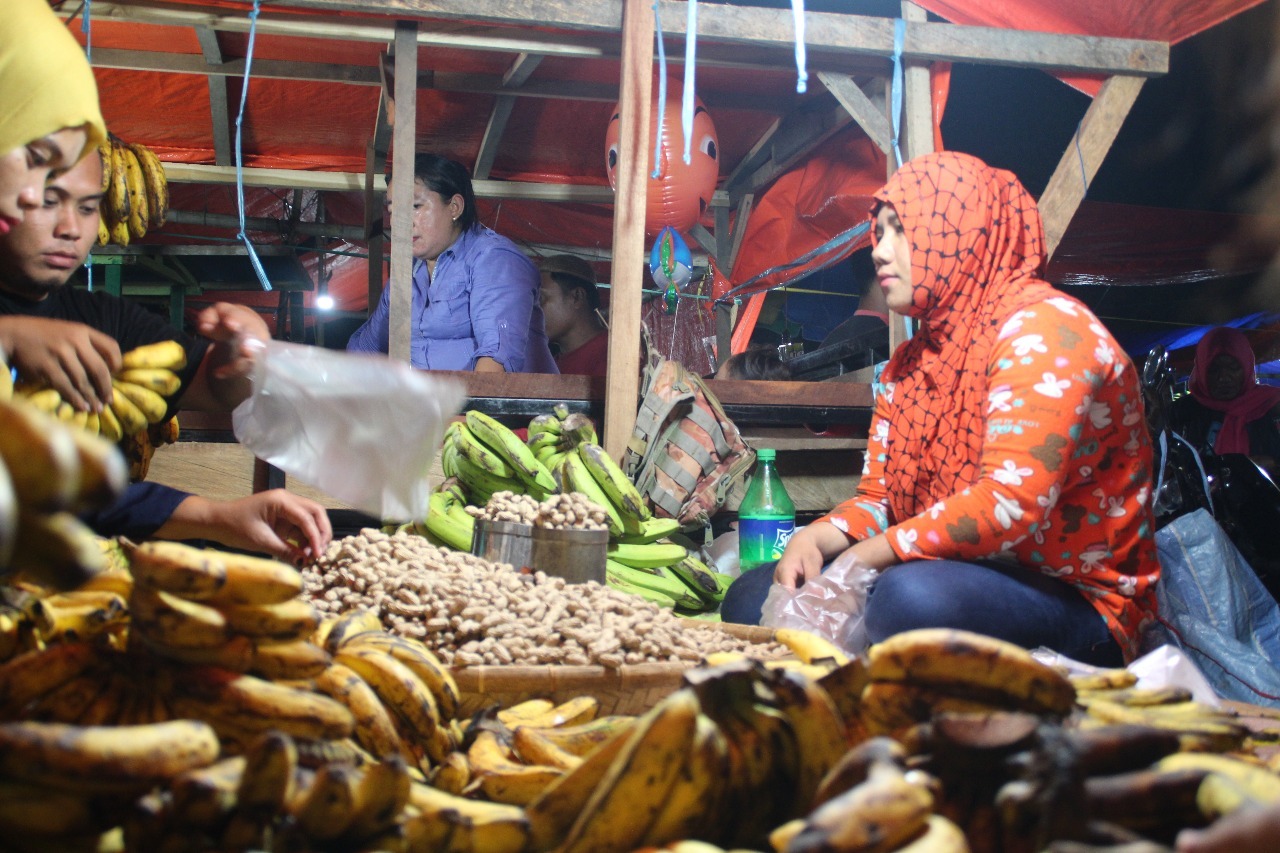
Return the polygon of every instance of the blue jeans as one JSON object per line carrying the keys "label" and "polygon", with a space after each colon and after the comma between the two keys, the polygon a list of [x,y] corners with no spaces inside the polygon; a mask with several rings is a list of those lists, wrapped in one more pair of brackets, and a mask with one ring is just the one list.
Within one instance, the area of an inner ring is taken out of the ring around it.
{"label": "blue jeans", "polygon": [[[871,589],[865,612],[867,634],[872,644],[902,631],[926,627],[950,627],[989,635],[1029,648],[1046,647],[1079,661],[1101,666],[1123,666],[1123,655],[1101,616],[1077,589],[1055,578],[1028,569],[990,561],[974,563],[946,560],[918,560],[900,564],[882,574]],[[730,585],[720,611],[725,622],[759,624],[764,601],[772,583],[774,564],[768,563],[745,573]]]}

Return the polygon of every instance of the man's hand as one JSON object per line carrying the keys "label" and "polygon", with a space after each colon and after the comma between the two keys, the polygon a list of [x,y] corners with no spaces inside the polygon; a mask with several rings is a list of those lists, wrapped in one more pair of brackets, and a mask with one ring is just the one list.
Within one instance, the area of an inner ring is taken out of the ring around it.
{"label": "man's hand", "polygon": [[57,390],[64,400],[83,412],[101,412],[111,400],[111,374],[120,369],[120,347],[113,338],[81,323],[37,317],[0,317],[0,348],[8,357],[9,366],[18,368],[18,373],[25,381],[47,384]]}
{"label": "man's hand", "polygon": [[194,495],[184,500],[155,535],[165,539],[207,538],[230,547],[268,554],[279,559],[294,563],[317,558],[332,540],[332,528],[326,509],[316,502],[281,489],[273,489],[230,501],[213,501]]}
{"label": "man's hand", "polygon": [[209,411],[232,410],[251,393],[250,377],[260,347],[256,344],[271,339],[270,331],[266,323],[257,312],[246,306],[220,302],[201,311],[197,316],[195,326],[197,333],[213,342],[201,363],[189,389],[183,396],[184,407]]}
{"label": "man's hand", "polygon": [[831,523],[817,522],[807,526],[793,534],[774,570],[774,581],[789,589],[794,589],[809,579],[819,575],[824,565],[851,545],[849,537]]}

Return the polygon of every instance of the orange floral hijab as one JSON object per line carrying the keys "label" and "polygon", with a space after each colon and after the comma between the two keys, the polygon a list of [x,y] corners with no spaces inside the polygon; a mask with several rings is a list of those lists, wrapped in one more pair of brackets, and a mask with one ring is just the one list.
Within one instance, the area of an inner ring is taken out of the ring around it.
{"label": "orange floral hijab", "polygon": [[1060,293],[1039,278],[1045,263],[1043,225],[1035,202],[1012,173],[991,167],[971,156],[949,151],[916,157],[900,168],[876,195],[873,217],[883,203],[893,205],[912,248],[913,308],[907,313],[921,322],[918,332],[895,352],[884,372],[883,381],[895,383],[885,474],[892,515],[895,523],[915,515],[977,481],[985,431],[988,361],[997,336],[1006,319],[1017,310]]}

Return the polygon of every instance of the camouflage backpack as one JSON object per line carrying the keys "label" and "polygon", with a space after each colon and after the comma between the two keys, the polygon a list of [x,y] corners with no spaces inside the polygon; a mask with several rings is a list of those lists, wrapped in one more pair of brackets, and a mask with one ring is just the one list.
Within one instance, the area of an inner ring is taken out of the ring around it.
{"label": "camouflage backpack", "polygon": [[703,525],[723,505],[731,487],[749,471],[756,456],[701,378],[689,372],[680,362],[665,358],[650,349],[641,388],[642,400],[633,433],[623,458],[623,467],[658,516],[676,518],[685,526]]}

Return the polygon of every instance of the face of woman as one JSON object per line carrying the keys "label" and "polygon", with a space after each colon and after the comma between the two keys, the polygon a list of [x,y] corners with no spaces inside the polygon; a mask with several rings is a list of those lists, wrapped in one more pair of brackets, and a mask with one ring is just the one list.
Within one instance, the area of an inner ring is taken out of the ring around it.
{"label": "face of woman", "polygon": [[1216,356],[1210,364],[1207,371],[1208,389],[1211,397],[1218,401],[1231,401],[1244,392],[1245,371],[1239,360],[1228,354],[1224,353]]}
{"label": "face of woman", "polygon": [[42,204],[45,184],[50,175],[67,169],[79,159],[87,137],[84,128],[64,128],[11,151],[0,157],[0,233],[8,233],[15,224],[22,221],[25,212]]}
{"label": "face of woman", "polygon": [[909,314],[913,306],[911,248],[903,226],[893,206],[889,204],[883,204],[878,211],[875,223],[876,245],[872,253],[872,259],[875,266],[878,286],[883,290],[887,307],[898,314]]}
{"label": "face of woman", "polygon": [[558,343],[572,329],[576,321],[576,309],[571,294],[567,293],[552,277],[549,272],[542,272],[539,293],[540,304],[543,312],[545,329],[549,342]]}
{"label": "face of woman", "polygon": [[456,220],[462,215],[464,203],[461,195],[456,194],[447,200],[420,181],[415,181],[413,201],[414,205],[411,230],[412,238],[412,253],[415,258],[432,262],[455,242],[461,231]]}

